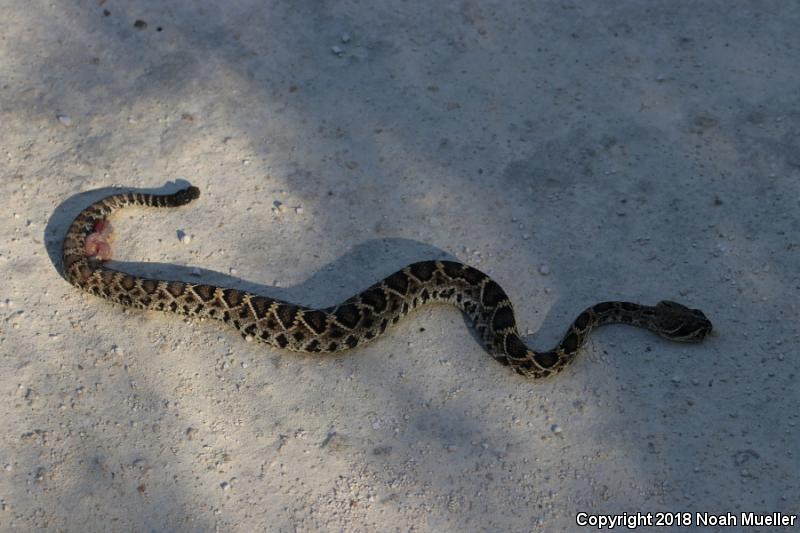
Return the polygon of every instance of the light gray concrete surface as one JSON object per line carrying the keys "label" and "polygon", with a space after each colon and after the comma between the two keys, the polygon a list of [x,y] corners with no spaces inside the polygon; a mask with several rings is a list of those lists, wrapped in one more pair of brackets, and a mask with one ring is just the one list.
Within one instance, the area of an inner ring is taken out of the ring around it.
{"label": "light gray concrete surface", "polygon": [[[84,531],[574,531],[577,512],[800,512],[800,435],[798,374],[800,270],[800,9],[795,2],[464,2],[252,1],[205,2],[0,0],[0,137],[2,146],[0,244],[0,529]],[[622,325],[599,330],[573,366],[553,379],[529,382],[489,359],[455,309],[427,307],[363,350],[334,357],[297,356],[245,341],[219,324],[123,309],[79,292],[59,277],[58,249],[70,218],[111,186],[173,191],[177,183],[192,182],[204,191],[199,203],[170,213],[129,209],[116,218],[116,255],[131,270],[252,287],[307,304],[332,305],[412,260],[448,255],[468,262],[494,276],[513,298],[522,327],[535,347],[550,346],[582,308],[602,299],[677,300],[705,310],[719,333],[700,345],[677,345]]]}

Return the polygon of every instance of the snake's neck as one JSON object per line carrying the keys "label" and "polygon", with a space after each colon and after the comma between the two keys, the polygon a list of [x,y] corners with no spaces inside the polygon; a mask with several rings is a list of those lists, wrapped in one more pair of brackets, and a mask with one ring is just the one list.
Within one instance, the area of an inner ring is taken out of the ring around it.
{"label": "snake's neck", "polygon": [[643,328],[658,334],[659,330],[654,321],[655,313],[655,307],[629,302],[616,301],[598,303],[588,308],[581,313],[570,326],[559,343],[552,350],[542,351],[528,350],[527,357],[535,363],[525,374],[531,374],[535,377],[543,377],[558,372],[571,363],[579,351],[586,343],[593,329],[606,325],[617,324],[625,324]]}
{"label": "snake's neck", "polygon": [[635,326],[659,333],[658,327],[654,321],[655,311],[654,307],[626,301],[613,301],[595,304],[582,312],[571,325],[558,345],[552,351],[569,355],[574,355],[586,342],[592,330],[598,327],[615,324],[623,324]]}

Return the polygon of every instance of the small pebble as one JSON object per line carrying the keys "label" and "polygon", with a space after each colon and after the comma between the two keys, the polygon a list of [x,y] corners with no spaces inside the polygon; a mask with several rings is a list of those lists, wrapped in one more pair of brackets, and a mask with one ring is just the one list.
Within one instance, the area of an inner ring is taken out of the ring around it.
{"label": "small pebble", "polygon": [[178,231],[179,236],[179,240],[184,244],[187,244],[191,242],[192,238],[192,236],[182,231]]}
{"label": "small pebble", "polygon": [[237,270],[235,268],[231,267],[230,269],[229,267],[229,272],[231,275],[235,275],[237,274]]}
{"label": "small pebble", "polygon": [[551,426],[551,431],[555,434],[561,434],[563,430],[562,429],[558,424],[555,424]]}
{"label": "small pebble", "polygon": [[546,264],[540,264],[538,268],[538,272],[542,275],[547,275],[550,273],[550,269],[548,265]]}
{"label": "small pebble", "polygon": [[529,240],[531,236],[529,233],[524,233],[523,236],[523,240]]}
{"label": "small pebble", "polygon": [[302,214],[304,211],[303,207],[301,206],[297,206],[295,209],[296,214]]}
{"label": "small pebble", "polygon": [[69,116],[60,114],[56,116],[58,120],[62,125],[68,127],[72,125],[72,120]]}
{"label": "small pebble", "polygon": [[254,340],[253,336],[249,335],[245,336],[245,341],[248,342],[252,342]]}
{"label": "small pebble", "polygon": [[344,52],[344,49],[336,45],[331,47],[331,52],[334,54],[338,56],[342,56]]}
{"label": "small pebble", "polygon": [[350,42],[352,38],[350,34],[346,32],[341,34],[340,39],[342,43],[346,44]]}
{"label": "small pebble", "polygon": [[288,210],[286,206],[283,202],[277,200],[273,202],[273,207],[272,209],[273,213],[284,213]]}
{"label": "small pebble", "polygon": [[199,268],[197,267],[192,267],[191,271],[191,275],[199,277],[200,275],[201,277],[201,272]]}
{"label": "small pebble", "polygon": [[222,490],[226,491],[230,490],[231,486],[227,481],[225,481],[221,483],[220,486],[222,489]]}

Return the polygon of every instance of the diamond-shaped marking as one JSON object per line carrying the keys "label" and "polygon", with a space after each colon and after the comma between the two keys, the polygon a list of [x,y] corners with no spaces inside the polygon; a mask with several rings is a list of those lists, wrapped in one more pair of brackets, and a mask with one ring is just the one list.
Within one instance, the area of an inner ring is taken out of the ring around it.
{"label": "diamond-shaped marking", "polygon": [[525,357],[527,353],[527,348],[520,338],[514,334],[508,334],[505,339],[505,350],[512,358],[521,359]]}
{"label": "diamond-shaped marking", "polygon": [[282,304],[277,307],[275,311],[276,316],[284,328],[285,329],[289,329],[293,324],[298,311],[298,308],[295,306],[287,304]]}
{"label": "diamond-shaped marking", "polygon": [[259,296],[255,296],[250,298],[250,303],[257,319],[262,319],[266,316],[269,311],[270,306],[272,301],[264,297]]}
{"label": "diamond-shaped marking", "polygon": [[477,285],[486,275],[474,268],[470,266],[465,266],[462,272],[462,278],[472,285]]}
{"label": "diamond-shaped marking", "polygon": [[215,288],[211,286],[207,285],[196,285],[192,288],[195,293],[202,301],[207,302],[211,301],[215,296]]}
{"label": "diamond-shaped marking", "polygon": [[142,288],[146,293],[151,295],[155,293],[158,287],[158,282],[154,280],[148,279],[144,279],[142,282]]}
{"label": "diamond-shaped marking", "polygon": [[588,312],[584,312],[575,320],[574,325],[577,329],[582,331],[587,327],[591,317]]}
{"label": "diamond-shaped marking", "polygon": [[409,270],[412,275],[419,280],[423,282],[429,281],[432,277],[436,267],[435,263],[431,261],[424,261],[426,262],[421,262],[410,265]]}
{"label": "diamond-shaped marking", "polygon": [[515,325],[515,322],[513,312],[510,307],[503,307],[496,310],[492,322],[492,328],[498,332]]}
{"label": "diamond-shaped marking", "polygon": [[275,341],[278,345],[280,348],[284,348],[288,345],[288,341],[284,335],[283,334],[279,334],[279,335],[275,337]]}
{"label": "diamond-shaped marking", "polygon": [[337,307],[333,314],[339,324],[349,329],[354,329],[358,324],[361,318],[361,313],[357,306],[353,304],[347,304]]}
{"label": "diamond-shaped marking", "polygon": [[327,328],[327,314],[319,310],[311,310],[309,311],[304,311],[301,316],[302,321],[308,326],[311,331],[317,334],[322,334]]}
{"label": "diamond-shaped marking", "polygon": [[462,277],[464,265],[462,264],[449,261],[442,261],[444,273],[448,276],[453,279],[458,279]]}
{"label": "diamond-shaped marking", "polygon": [[502,301],[507,299],[507,296],[500,286],[495,282],[490,280],[484,287],[482,292],[482,301],[485,306],[494,307]]}
{"label": "diamond-shaped marking", "polygon": [[113,282],[115,275],[114,271],[108,270],[101,270],[100,274],[103,284],[107,285],[111,285]]}
{"label": "diamond-shaped marking", "polygon": [[166,288],[169,293],[174,297],[180,296],[183,292],[185,287],[184,283],[177,281],[172,281],[167,284]]}
{"label": "diamond-shaped marking", "polygon": [[366,305],[373,309],[377,313],[381,313],[385,310],[387,303],[387,299],[384,291],[380,288],[372,288],[361,294],[361,301]]}
{"label": "diamond-shaped marking", "polygon": [[236,307],[241,304],[242,300],[242,293],[235,289],[224,289],[222,296],[226,304],[230,307]]}
{"label": "diamond-shaped marking", "polygon": [[388,288],[402,295],[405,295],[408,289],[408,279],[404,273],[400,271],[391,275],[384,280],[384,282]]}
{"label": "diamond-shaped marking", "polygon": [[570,332],[562,341],[559,346],[559,348],[563,349],[566,353],[570,354],[576,351],[578,347],[578,343],[579,339],[575,332]]}
{"label": "diamond-shaped marking", "polygon": [[534,359],[538,365],[544,368],[549,368],[555,365],[558,360],[558,356],[553,352],[543,352],[534,354]]}
{"label": "diamond-shaped marking", "polygon": [[609,311],[613,309],[615,305],[611,302],[603,302],[593,306],[593,310],[598,313],[604,313]]}
{"label": "diamond-shaped marking", "polygon": [[132,290],[135,285],[136,280],[133,276],[129,275],[124,275],[120,281],[120,285],[126,290]]}

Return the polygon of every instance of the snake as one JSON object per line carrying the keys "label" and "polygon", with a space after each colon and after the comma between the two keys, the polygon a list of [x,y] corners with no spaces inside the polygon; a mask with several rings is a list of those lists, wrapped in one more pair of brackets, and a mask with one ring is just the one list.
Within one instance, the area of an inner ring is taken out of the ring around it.
{"label": "snake", "polygon": [[281,349],[312,354],[338,352],[358,347],[376,339],[413,310],[430,303],[453,304],[469,318],[488,353],[498,362],[529,378],[542,378],[558,372],[572,362],[595,328],[611,324],[626,324],[646,329],[671,341],[699,342],[712,331],[712,324],[703,312],[669,300],[663,300],[652,306],[624,301],[606,301],[589,306],[576,317],[554,349],[539,351],[528,347],[520,336],[511,300],[499,284],[488,275],[469,265],[449,260],[428,260],[411,263],[337,305],[320,309],[308,307],[233,288],[175,280],[152,279],[110,268],[112,231],[109,216],[125,206],[180,207],[200,197],[198,187],[188,186],[170,194],[127,192],[111,194],[93,203],[79,213],[69,227],[63,242],[63,274],[68,282],[84,291],[127,307],[168,312],[195,317],[219,320],[236,329],[248,340],[256,340]]}

